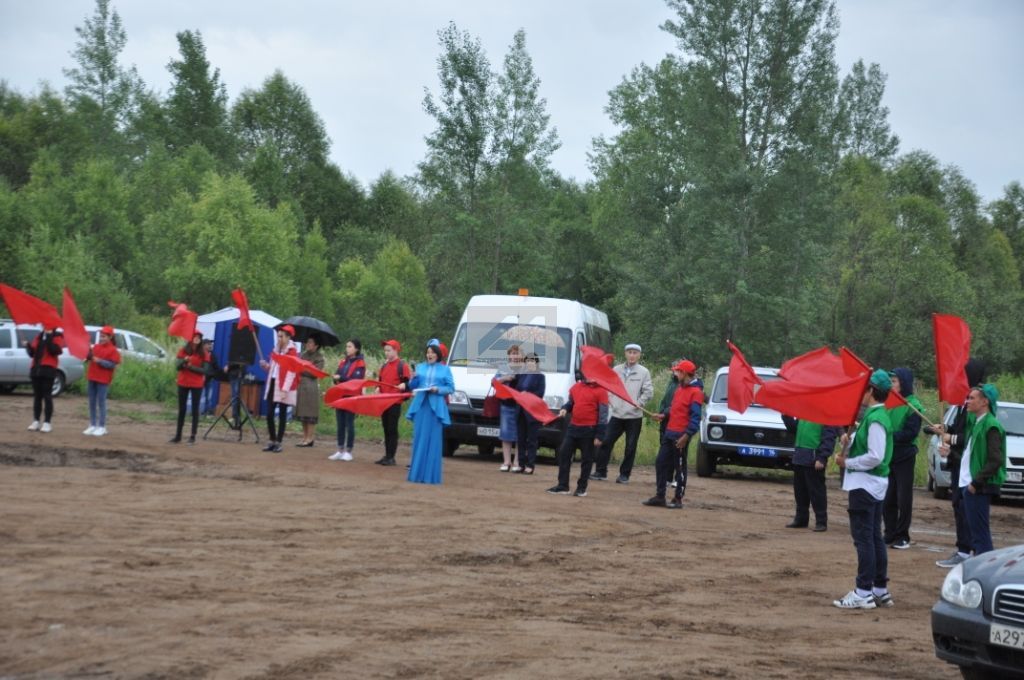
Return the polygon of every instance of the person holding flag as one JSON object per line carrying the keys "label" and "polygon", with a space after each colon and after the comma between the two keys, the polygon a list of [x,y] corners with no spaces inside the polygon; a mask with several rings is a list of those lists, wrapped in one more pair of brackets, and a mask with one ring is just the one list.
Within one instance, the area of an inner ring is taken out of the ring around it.
{"label": "person holding flag", "polygon": [[116,366],[121,362],[121,356],[113,341],[114,331],[113,327],[106,325],[101,328],[98,335],[98,342],[91,347],[87,356],[89,363],[87,371],[90,426],[82,434],[102,437],[108,433],[105,426],[107,413],[106,404],[107,396]]}
{"label": "person holding flag", "polygon": [[838,428],[823,425],[804,419],[797,419],[783,414],[782,419],[788,431],[795,433],[794,453],[792,457],[794,498],[796,507],[793,519],[785,528],[805,528],[809,527],[810,509],[814,508],[815,520],[814,532],[827,532],[828,519],[827,512],[827,494],[825,472],[828,460],[833,453],[838,433]]}
{"label": "person holding flag", "polygon": [[277,329],[275,348],[271,352],[270,361],[261,360],[260,365],[267,373],[267,380],[264,397],[269,402],[267,418],[269,441],[262,451],[277,453],[281,452],[286,425],[288,408],[296,406],[297,398],[298,377],[295,372],[285,370],[278,362],[273,360],[274,355],[297,357],[298,352],[291,339],[295,336],[295,328],[287,323]]}
{"label": "person holding flag", "polygon": [[[542,423],[538,420],[525,408],[519,406],[516,418],[517,448],[522,474],[533,475],[534,471],[538,448],[538,435]],[[519,391],[532,394],[542,399],[546,390],[546,379],[544,374],[539,371],[540,357],[535,353],[530,353],[525,358],[523,371],[516,376],[509,386]]]}
{"label": "person holding flag", "polygon": [[[691,360],[681,360],[672,366],[672,371],[678,382],[667,416],[661,413],[652,416],[656,420],[668,420],[655,463],[656,475],[656,495],[643,502],[646,506],[682,509],[688,476],[687,463],[689,443],[693,435],[698,433],[704,396],[702,381],[696,377],[696,365]],[[669,478],[674,476],[676,484],[674,499],[666,504],[666,494]]]}
{"label": "person holding flag", "polygon": [[[361,351],[361,341],[356,338],[350,338],[346,344],[344,357],[340,360],[337,371],[332,375],[335,385],[354,380],[361,380],[365,378],[366,366],[364,357]],[[355,413],[341,409],[336,409],[337,441],[337,450],[327,458],[334,461],[353,461],[352,450],[354,446],[355,434]]]}
{"label": "person holding flag", "polygon": [[[408,385],[410,378],[410,369],[400,357],[401,345],[398,340],[390,339],[380,342],[384,350],[385,362],[378,372],[378,379],[382,384],[379,388],[379,394],[395,394],[409,391]],[[375,463],[386,466],[396,466],[396,456],[399,438],[398,429],[399,419],[401,415],[401,402],[397,402],[386,409],[381,415],[381,422],[384,433],[385,445],[385,455]]]}
{"label": "person holding flag", "polygon": [[870,609],[894,606],[894,601],[888,589],[888,557],[882,535],[882,506],[889,483],[889,470],[893,448],[892,426],[885,404],[892,386],[890,375],[885,370],[876,370],[871,373],[862,401],[866,409],[853,438],[844,433],[841,438],[842,449],[836,458],[837,465],[846,471],[843,481],[843,490],[848,492],[848,510],[851,534],[857,554],[857,574],[854,589],[838,600],[833,601],[834,606],[844,609]]}
{"label": "person holding flag", "polygon": [[205,352],[202,333],[194,331],[192,338],[177,354],[176,360],[178,393],[178,408],[176,434],[168,441],[175,444],[181,442],[184,423],[188,403],[191,398],[191,433],[187,445],[194,445],[198,427],[201,394],[208,371],[210,356]]}
{"label": "person holding flag", "polygon": [[569,494],[570,469],[577,449],[581,452],[581,473],[573,496],[586,497],[588,482],[592,468],[594,446],[601,446],[608,417],[608,391],[597,383],[589,380],[586,373],[581,370],[578,376],[578,381],[570,388],[568,400],[559,412],[559,417],[563,418],[568,414],[572,414],[558,455],[558,483],[546,491],[553,494]]}
{"label": "person holding flag", "polygon": [[913,372],[907,367],[898,367],[889,372],[892,382],[892,394],[889,401],[896,397],[899,403],[895,407],[888,404],[893,436],[893,455],[890,467],[889,484],[883,506],[884,535],[885,543],[895,549],[906,549],[910,547],[909,531],[912,514],[914,471],[918,449],[916,442],[922,423],[921,414],[925,410],[915,393]]}
{"label": "person holding flag", "polygon": [[25,342],[25,349],[31,360],[30,374],[33,390],[33,420],[27,429],[31,431],[52,432],[51,422],[53,413],[53,385],[57,374],[59,357],[63,352],[65,345],[63,335],[54,322],[44,323],[44,329],[31,341]]}
{"label": "person holding flag", "polygon": [[[311,447],[315,445],[316,429],[320,407],[320,397],[318,377],[309,371],[303,371],[300,376],[297,394],[297,401],[295,409],[295,418],[302,423],[303,433],[303,440],[295,446],[302,447]],[[317,368],[322,370],[325,362],[321,348],[321,337],[317,334],[312,332],[306,339],[304,349],[300,356],[302,360],[307,361]]]}

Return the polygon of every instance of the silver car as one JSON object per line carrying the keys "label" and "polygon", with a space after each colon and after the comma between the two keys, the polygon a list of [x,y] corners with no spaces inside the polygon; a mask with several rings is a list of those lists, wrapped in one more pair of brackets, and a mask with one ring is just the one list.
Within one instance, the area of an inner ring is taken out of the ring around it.
{"label": "silver car", "polygon": [[[147,337],[135,332],[118,328],[114,328],[113,342],[122,356],[149,362],[162,360],[166,358],[167,354],[165,350]],[[85,327],[89,334],[90,342],[94,344],[98,341],[98,335],[101,327],[89,325]]]}
{"label": "silver car", "polygon": [[[1008,498],[1017,498],[1024,499],[1024,404],[1000,401],[997,405],[997,418],[1004,427],[1007,435],[1007,468],[1006,479],[1002,487],[1001,495]],[[944,498],[949,495],[951,483],[951,475],[946,459],[939,456],[939,437],[933,434],[928,441],[927,450],[928,472],[927,488],[937,498]],[[950,407],[944,415],[943,422],[947,427],[954,421],[955,407]]]}
{"label": "silver car", "polygon": [[[24,347],[25,343],[31,341],[41,330],[40,326],[16,325],[9,319],[0,319],[0,392],[8,393],[14,390],[19,384],[31,384],[30,372],[31,360]],[[56,396],[63,392],[67,385],[83,378],[84,372],[83,362],[65,350],[59,358],[58,371],[54,382],[52,395]]]}

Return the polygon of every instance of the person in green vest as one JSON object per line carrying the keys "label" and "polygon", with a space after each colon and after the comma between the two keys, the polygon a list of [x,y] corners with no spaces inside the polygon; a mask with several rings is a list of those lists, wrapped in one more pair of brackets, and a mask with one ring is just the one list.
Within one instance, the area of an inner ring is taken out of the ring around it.
{"label": "person in green vest", "polygon": [[846,471],[843,481],[843,489],[848,492],[848,510],[851,533],[856,551],[858,564],[855,588],[842,598],[833,602],[834,606],[844,609],[873,609],[880,606],[891,607],[895,603],[888,589],[887,554],[882,534],[882,508],[888,485],[889,470],[893,449],[892,427],[888,412],[884,406],[892,386],[889,374],[883,370],[876,370],[871,374],[862,402],[866,409],[852,440],[847,433],[841,437],[842,450],[836,457],[837,465]]}
{"label": "person in green vest", "polygon": [[808,528],[810,509],[813,508],[815,516],[814,532],[822,532],[827,530],[827,494],[825,480],[825,472],[828,460],[832,455],[838,433],[838,428],[826,426],[806,420],[798,420],[784,414],[782,417],[788,431],[795,432],[794,454],[792,458],[795,513],[792,521],[785,528]]}
{"label": "person in green vest", "polygon": [[911,525],[915,463],[918,451],[917,440],[921,427],[921,418],[924,408],[914,393],[914,375],[908,367],[898,367],[889,372],[893,384],[892,391],[901,395],[906,402],[889,409],[893,438],[893,454],[890,466],[889,485],[883,506],[884,536],[885,543],[895,549],[906,549],[910,547],[909,529]]}
{"label": "person in green vest", "polygon": [[996,417],[998,397],[998,391],[994,385],[989,383],[971,390],[967,400],[968,420],[968,436],[959,471],[959,485],[963,500],[974,556],[994,550],[989,521],[992,496],[998,496],[1006,475],[1006,434],[1003,426]]}

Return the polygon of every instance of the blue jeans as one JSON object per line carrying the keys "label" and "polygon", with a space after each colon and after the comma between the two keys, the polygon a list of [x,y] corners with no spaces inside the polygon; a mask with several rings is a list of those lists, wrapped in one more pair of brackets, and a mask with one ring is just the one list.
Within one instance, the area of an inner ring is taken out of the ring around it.
{"label": "blue jeans", "polygon": [[336,409],[337,441],[338,447],[344,450],[351,451],[354,445],[355,432],[354,427],[355,417],[355,413],[341,409]]}
{"label": "blue jeans", "polygon": [[874,587],[885,588],[888,581],[887,572],[887,550],[883,539],[882,530],[883,500],[877,500],[864,489],[855,489],[849,492],[848,507],[851,534],[857,554],[858,563],[856,587],[862,590],[870,590]]}
{"label": "blue jeans", "polygon": [[990,528],[990,517],[991,495],[982,493],[970,493],[966,487],[961,487],[960,491],[962,504],[966,520],[969,528],[971,544],[976,555],[994,550]]}
{"label": "blue jeans", "polygon": [[109,384],[101,383],[90,380],[87,388],[89,408],[90,426],[97,427],[105,427],[107,413],[106,402]]}

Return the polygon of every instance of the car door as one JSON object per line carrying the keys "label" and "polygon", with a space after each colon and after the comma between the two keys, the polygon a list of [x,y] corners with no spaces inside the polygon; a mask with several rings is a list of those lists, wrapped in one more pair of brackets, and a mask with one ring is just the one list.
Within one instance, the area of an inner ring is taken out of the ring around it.
{"label": "car door", "polygon": [[23,355],[25,350],[20,350],[16,346],[14,329],[12,326],[0,328],[0,381],[11,380],[15,375],[14,371],[15,355],[20,351]]}

